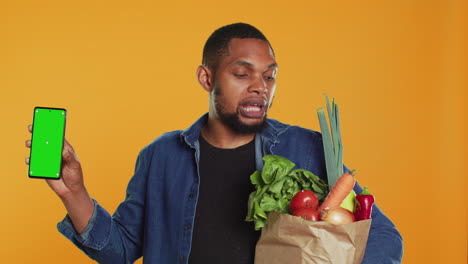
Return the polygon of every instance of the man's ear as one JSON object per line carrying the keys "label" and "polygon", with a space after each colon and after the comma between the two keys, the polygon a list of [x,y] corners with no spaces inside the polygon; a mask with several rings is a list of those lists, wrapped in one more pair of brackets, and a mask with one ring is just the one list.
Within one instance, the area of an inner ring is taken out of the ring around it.
{"label": "man's ear", "polygon": [[199,65],[196,71],[196,73],[198,80],[200,84],[206,91],[211,92],[213,89],[212,80],[213,76],[213,72],[207,67],[203,65]]}

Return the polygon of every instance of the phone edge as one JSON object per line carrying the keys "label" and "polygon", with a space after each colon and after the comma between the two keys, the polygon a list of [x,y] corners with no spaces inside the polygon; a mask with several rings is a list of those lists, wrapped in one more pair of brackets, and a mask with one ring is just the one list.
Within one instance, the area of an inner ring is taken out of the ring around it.
{"label": "phone edge", "polygon": [[[63,151],[64,144],[65,138],[65,134],[67,119],[67,109],[63,108],[49,107],[35,106],[33,112],[33,120],[31,134],[30,141],[31,139],[31,145],[29,155],[28,173],[28,177],[31,179],[43,179],[60,180],[62,176],[61,170],[58,177],[37,176],[31,176],[30,173],[31,159],[32,147],[33,143],[32,141],[32,137],[34,130],[34,121],[35,113],[36,109],[46,109],[63,110],[65,113],[65,119],[63,128],[62,145],[62,153]],[[62,165],[63,158],[60,159],[60,160],[60,168]]]}

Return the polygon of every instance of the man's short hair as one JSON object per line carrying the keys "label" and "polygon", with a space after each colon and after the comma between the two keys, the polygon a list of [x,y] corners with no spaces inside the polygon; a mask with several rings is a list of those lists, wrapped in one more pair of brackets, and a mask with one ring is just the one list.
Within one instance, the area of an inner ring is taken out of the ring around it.
{"label": "man's short hair", "polygon": [[236,38],[251,38],[260,39],[266,41],[274,54],[273,50],[269,42],[262,32],[253,26],[249,24],[243,23],[234,23],[222,27],[214,31],[210,36],[206,42],[204,46],[203,53],[202,64],[215,71],[218,66],[220,57],[223,56],[228,55],[228,45],[231,39]]}

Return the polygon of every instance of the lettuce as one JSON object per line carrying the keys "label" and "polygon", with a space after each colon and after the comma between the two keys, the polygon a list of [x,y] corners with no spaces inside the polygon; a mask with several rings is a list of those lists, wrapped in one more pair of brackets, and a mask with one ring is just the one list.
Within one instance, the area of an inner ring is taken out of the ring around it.
{"label": "lettuce", "polygon": [[263,157],[264,164],[262,172],[256,171],[250,176],[251,183],[255,186],[256,190],[249,195],[247,216],[245,220],[251,222],[255,222],[255,231],[266,225],[268,212],[275,211],[285,214],[289,214],[289,204],[293,196],[301,190],[312,190],[321,202],[329,192],[328,185],[322,180],[311,172],[303,169],[291,170],[296,166],[293,162],[283,157],[275,155],[268,155]]}

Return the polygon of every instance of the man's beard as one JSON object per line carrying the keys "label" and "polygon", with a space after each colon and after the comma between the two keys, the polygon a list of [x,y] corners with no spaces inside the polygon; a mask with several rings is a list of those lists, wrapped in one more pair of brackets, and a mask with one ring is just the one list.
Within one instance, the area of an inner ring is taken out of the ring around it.
{"label": "man's beard", "polygon": [[[226,125],[233,130],[239,133],[244,134],[248,134],[257,133],[261,131],[265,128],[266,124],[266,113],[261,122],[252,125],[246,124],[241,121],[237,112],[231,113],[227,113],[222,102],[220,87],[215,83],[214,86],[214,93],[213,91],[215,109],[222,123]],[[263,106],[267,108],[267,105]]]}

